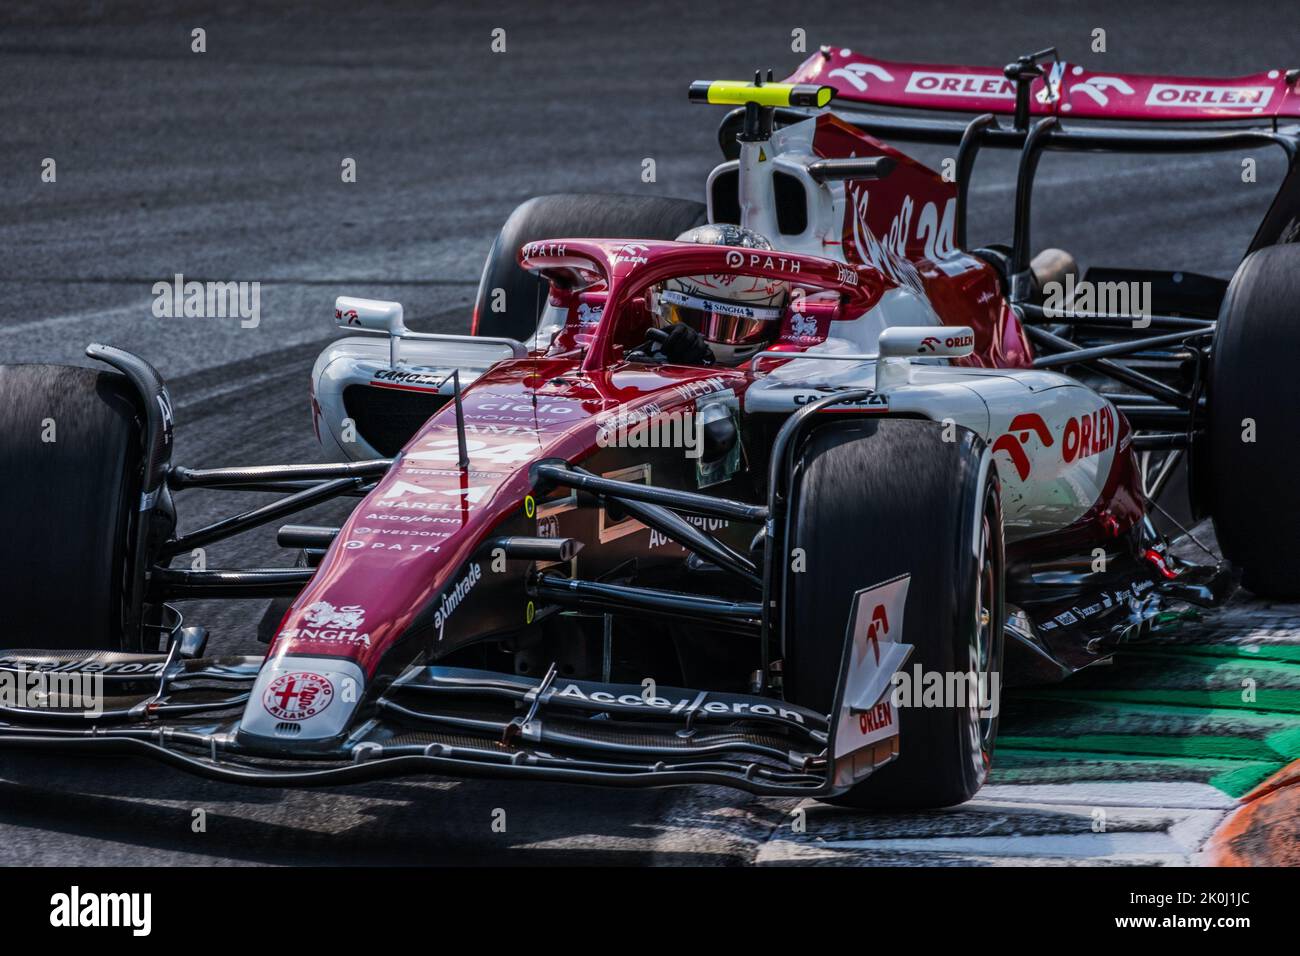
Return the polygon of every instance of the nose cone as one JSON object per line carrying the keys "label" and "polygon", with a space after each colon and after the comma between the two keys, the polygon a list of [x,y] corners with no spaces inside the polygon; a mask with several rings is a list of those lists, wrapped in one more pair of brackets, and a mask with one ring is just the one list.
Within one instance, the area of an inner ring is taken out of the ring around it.
{"label": "nose cone", "polygon": [[307,741],[323,742],[334,741],[348,731],[354,712],[362,696],[364,676],[360,667],[351,661],[335,657],[278,656],[268,660],[258,677],[240,723],[239,734],[241,743],[263,746],[298,744]]}
{"label": "nose cone", "polygon": [[241,723],[240,738],[251,745],[284,748],[311,741],[324,748],[353,728],[365,686],[381,686],[422,655],[443,656],[463,643],[533,621],[534,606],[526,587],[523,561],[492,574],[479,553],[489,536],[537,533],[532,465],[539,460],[583,461],[600,449],[600,435],[611,415],[651,409],[657,414],[690,409],[700,396],[745,382],[742,374],[715,369],[644,368],[594,375],[579,374],[575,358],[560,360],[503,362],[481,377],[463,396],[463,424],[452,406],[443,408],[416,433],[389,470],[343,524],[314,575],[284,617]]}

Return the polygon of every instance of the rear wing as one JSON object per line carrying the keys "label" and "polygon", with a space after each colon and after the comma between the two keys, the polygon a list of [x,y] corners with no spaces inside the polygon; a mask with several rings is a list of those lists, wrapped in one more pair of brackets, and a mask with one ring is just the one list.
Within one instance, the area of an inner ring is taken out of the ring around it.
{"label": "rear wing", "polygon": [[[1300,118],[1300,69],[1278,69],[1234,79],[1096,72],[1057,59],[1043,65],[1043,74],[1031,82],[1030,116],[1106,120],[1157,121],[1271,121]],[[1002,68],[891,62],[870,58],[846,48],[822,47],[795,70],[786,82],[832,86],[838,103],[966,113],[1015,114],[1017,85]]]}

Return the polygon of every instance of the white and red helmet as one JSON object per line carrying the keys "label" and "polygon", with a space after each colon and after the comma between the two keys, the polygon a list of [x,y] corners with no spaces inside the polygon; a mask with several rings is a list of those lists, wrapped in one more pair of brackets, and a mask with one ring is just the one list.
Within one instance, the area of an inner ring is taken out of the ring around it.
{"label": "white and red helmet", "polygon": [[[790,294],[788,282],[762,277],[723,274],[681,277],[668,280],[651,290],[648,303],[658,325],[664,327],[679,323],[689,325],[705,338],[719,364],[736,365],[776,339]],[[733,224],[708,224],[691,229],[677,237],[677,241],[767,250],[773,249],[769,240],[754,231]]]}

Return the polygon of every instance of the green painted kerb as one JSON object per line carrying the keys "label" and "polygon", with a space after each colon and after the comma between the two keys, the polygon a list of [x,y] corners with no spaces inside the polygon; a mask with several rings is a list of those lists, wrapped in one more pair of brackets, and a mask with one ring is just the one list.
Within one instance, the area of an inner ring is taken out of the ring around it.
{"label": "green painted kerb", "polygon": [[1207,783],[1238,798],[1300,756],[1300,648],[1271,646],[1249,649],[1227,645],[1160,645],[1125,647],[1113,666],[1097,668],[1056,687],[1006,693],[991,783],[1018,784],[1123,781],[1189,781]]}

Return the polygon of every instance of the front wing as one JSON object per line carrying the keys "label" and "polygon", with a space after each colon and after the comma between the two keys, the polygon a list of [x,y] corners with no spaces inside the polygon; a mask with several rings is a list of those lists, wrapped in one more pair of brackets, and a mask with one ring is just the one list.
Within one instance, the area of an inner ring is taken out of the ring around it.
{"label": "front wing", "polygon": [[[196,658],[129,653],[12,651],[0,654],[0,684],[53,687],[35,706],[0,705],[0,750],[146,756],[207,778],[264,786],[318,786],[412,774],[538,779],[615,786],[725,785],[759,794],[832,795],[897,755],[897,732],[862,747],[836,742],[826,716],[769,698],[664,687],[657,688],[559,679],[553,669],[540,679],[432,665],[412,669],[374,700],[366,718],[343,740],[325,747],[248,741],[237,727],[263,661],[256,657]],[[859,775],[832,777],[829,754],[842,755],[848,749]],[[75,696],[98,680],[102,686],[89,710]]]}

